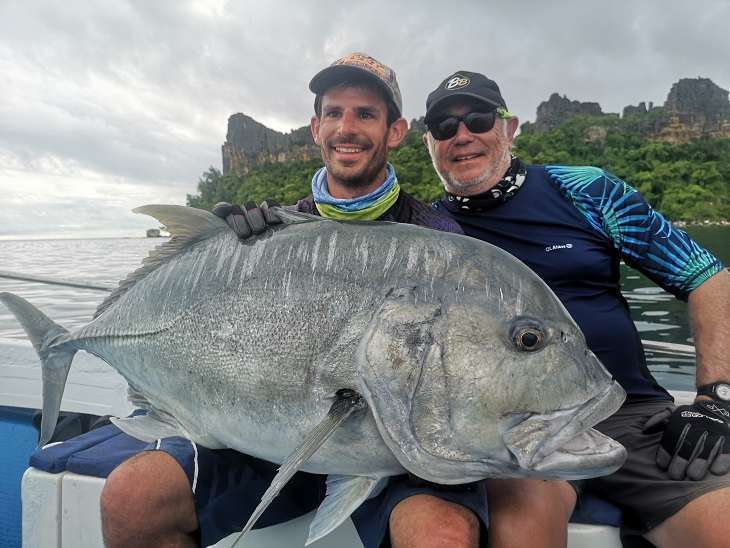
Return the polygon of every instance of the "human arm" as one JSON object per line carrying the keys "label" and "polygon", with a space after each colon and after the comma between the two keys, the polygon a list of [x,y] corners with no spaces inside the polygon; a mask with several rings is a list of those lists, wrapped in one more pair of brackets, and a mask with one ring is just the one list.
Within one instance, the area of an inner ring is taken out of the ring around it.
{"label": "human arm", "polygon": [[[657,453],[657,463],[660,468],[667,470],[670,477],[680,480],[686,477],[696,480],[702,479],[709,472],[720,475],[730,471],[730,403],[699,395],[692,405],[682,406],[651,418],[647,423],[646,430],[650,430],[654,427],[663,427],[664,431]],[[727,333],[730,322],[730,272],[720,271],[691,292],[688,299],[690,321],[694,338],[696,354],[696,387],[720,381],[730,382],[730,338]]]}
{"label": "human arm", "polygon": [[[548,169],[574,204],[593,228],[608,240],[622,259],[681,300],[688,301],[698,355],[697,381],[701,383],[722,380],[730,381],[730,356],[727,343],[722,339],[730,316],[728,275],[720,261],[681,230],[675,227],[651,207],[637,191],[617,177],[596,168],[569,168],[555,167]],[[723,474],[730,470],[730,403],[711,401],[701,397],[693,405],[668,408],[647,421],[645,428],[647,434],[662,434],[656,458],[658,467],[666,470],[672,479],[700,479],[708,473]]]}
{"label": "human arm", "polygon": [[726,270],[718,273],[690,293],[688,300],[690,321],[692,328],[696,353],[696,385],[700,386],[718,381],[730,381],[730,337],[727,333],[730,329],[730,273]]}

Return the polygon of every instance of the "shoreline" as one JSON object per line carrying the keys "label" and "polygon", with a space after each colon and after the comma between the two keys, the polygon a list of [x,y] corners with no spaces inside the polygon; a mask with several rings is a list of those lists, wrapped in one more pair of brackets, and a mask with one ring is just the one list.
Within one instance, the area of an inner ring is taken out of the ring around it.
{"label": "shoreline", "polygon": [[726,220],[714,221],[704,220],[706,221],[669,221],[673,225],[681,228],[688,227],[715,226],[730,226],[730,220]]}

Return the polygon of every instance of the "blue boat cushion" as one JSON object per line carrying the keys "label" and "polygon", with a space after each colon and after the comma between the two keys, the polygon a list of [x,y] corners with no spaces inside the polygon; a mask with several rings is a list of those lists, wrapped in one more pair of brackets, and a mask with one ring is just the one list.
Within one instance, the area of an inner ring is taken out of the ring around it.
{"label": "blue boat cushion", "polygon": [[115,425],[109,425],[90,431],[71,439],[36,450],[30,457],[30,466],[51,473],[66,471],[102,478],[106,478],[116,467],[128,458],[144,450],[153,448],[155,444],[136,440],[125,435]]}

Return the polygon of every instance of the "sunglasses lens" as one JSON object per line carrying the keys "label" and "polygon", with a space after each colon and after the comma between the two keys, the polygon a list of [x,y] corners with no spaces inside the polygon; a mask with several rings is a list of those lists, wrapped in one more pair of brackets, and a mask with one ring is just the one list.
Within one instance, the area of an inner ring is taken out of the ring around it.
{"label": "sunglasses lens", "polygon": [[496,118],[496,111],[486,112],[473,112],[469,113],[464,116],[451,116],[429,125],[429,130],[435,139],[440,140],[446,140],[455,136],[458,130],[459,123],[463,121],[467,129],[472,133],[484,133],[490,131],[494,126]]}
{"label": "sunglasses lens", "polygon": [[495,119],[495,111],[486,113],[472,112],[464,116],[464,122],[468,130],[473,133],[484,133],[489,131],[494,127]]}
{"label": "sunglasses lens", "polygon": [[444,119],[435,124],[432,128],[430,128],[432,135],[438,140],[444,140],[449,139],[455,135],[457,131],[460,119],[452,116]]}

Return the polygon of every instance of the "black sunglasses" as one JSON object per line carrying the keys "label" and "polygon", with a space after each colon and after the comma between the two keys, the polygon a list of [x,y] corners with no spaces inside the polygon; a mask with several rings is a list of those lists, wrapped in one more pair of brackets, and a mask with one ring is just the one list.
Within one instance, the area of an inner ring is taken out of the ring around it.
{"label": "black sunglasses", "polygon": [[463,121],[467,129],[472,133],[484,133],[490,131],[494,126],[498,114],[496,110],[488,112],[470,112],[464,115],[458,116],[450,116],[435,120],[428,124],[428,128],[433,137],[438,140],[446,140],[452,138],[457,133],[460,122]]}

